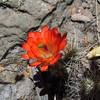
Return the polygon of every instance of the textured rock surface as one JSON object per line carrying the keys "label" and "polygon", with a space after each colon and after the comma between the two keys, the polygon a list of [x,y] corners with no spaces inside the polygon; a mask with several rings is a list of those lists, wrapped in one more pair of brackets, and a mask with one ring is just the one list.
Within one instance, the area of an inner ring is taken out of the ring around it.
{"label": "textured rock surface", "polygon": [[21,99],[22,98],[27,99],[27,97],[31,99],[29,96],[31,92],[33,93],[33,97],[32,98],[34,97],[35,98],[33,90],[33,86],[34,86],[31,81],[32,80],[26,79],[22,81],[21,81],[16,84],[12,85],[8,85],[2,86],[1,84],[0,88],[2,89],[0,95],[0,100],[16,100],[20,98]]}
{"label": "textured rock surface", "polygon": [[100,6],[100,2],[99,2],[100,0],[98,0],[99,3],[97,3],[97,10],[96,14],[97,18],[97,25],[98,37],[100,43],[100,27],[99,29],[100,25],[100,9],[99,11],[100,7],[99,4]]}
{"label": "textured rock surface", "polygon": [[[39,97],[34,89],[34,85],[32,81],[31,80],[26,78],[15,83],[16,74],[17,75],[21,73],[21,72],[24,68],[23,67],[27,66],[27,62],[23,61],[24,60],[20,58],[20,54],[23,53],[22,48],[21,50],[20,45],[23,41],[27,35],[27,32],[30,31],[38,30],[42,25],[48,24],[50,27],[57,26],[59,27],[61,32],[67,32],[68,36],[68,42],[72,47],[74,41],[74,47],[78,49],[80,55],[83,54],[79,51],[83,51],[87,49],[85,48],[96,42],[98,37],[95,33],[97,32],[96,27],[96,19],[95,0],[0,0],[0,58],[3,58],[0,62],[0,68],[2,65],[5,69],[4,71],[0,72],[0,100],[40,100]],[[77,97],[75,97],[71,88],[70,89],[70,93],[72,94],[67,94],[68,100],[80,100],[79,92],[80,86],[80,81],[77,80],[78,84],[74,84],[74,88],[76,86],[78,89],[77,91],[74,89],[74,94],[75,92]],[[80,70],[76,76],[72,75],[71,77],[74,78],[79,75],[79,78],[81,81],[83,72]],[[100,32],[100,24],[99,26],[100,18],[100,11],[98,10],[98,35]],[[41,96],[42,100],[47,100],[47,97],[42,97]],[[75,74],[78,69],[76,69],[80,66],[77,66],[75,70]],[[72,72],[73,72],[71,68],[68,69]],[[80,14],[80,18],[79,15],[77,18],[77,14]],[[77,81],[73,79],[72,79],[70,80],[73,81]],[[99,9],[100,7],[99,3],[98,9]],[[63,100],[66,100],[66,96],[65,99]],[[1,82],[3,81],[4,83]]]}

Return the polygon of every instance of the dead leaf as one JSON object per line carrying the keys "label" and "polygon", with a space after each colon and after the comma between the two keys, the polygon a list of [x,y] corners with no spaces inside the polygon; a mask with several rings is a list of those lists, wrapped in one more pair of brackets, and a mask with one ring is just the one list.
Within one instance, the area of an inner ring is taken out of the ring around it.
{"label": "dead leaf", "polygon": [[100,57],[100,46],[96,47],[90,51],[87,55],[87,58],[90,59],[91,59],[95,57]]}

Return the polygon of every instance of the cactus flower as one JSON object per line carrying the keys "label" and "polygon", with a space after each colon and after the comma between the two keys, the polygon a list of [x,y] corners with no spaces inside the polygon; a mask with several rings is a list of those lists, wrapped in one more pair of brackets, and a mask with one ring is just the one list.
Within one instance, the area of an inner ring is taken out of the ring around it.
{"label": "cactus flower", "polygon": [[33,61],[30,65],[34,67],[40,67],[41,71],[45,71],[47,70],[49,65],[53,65],[54,64],[60,59],[62,55],[61,55],[60,51],[64,49],[67,43],[67,41],[66,34],[64,34],[61,36],[60,32],[59,32],[57,27],[55,27],[51,29],[46,25],[45,26],[41,28],[41,31],[31,32],[28,33],[28,36],[26,42],[25,41],[22,45],[22,47],[26,52],[26,54],[23,54],[22,57],[27,60],[33,59]]}

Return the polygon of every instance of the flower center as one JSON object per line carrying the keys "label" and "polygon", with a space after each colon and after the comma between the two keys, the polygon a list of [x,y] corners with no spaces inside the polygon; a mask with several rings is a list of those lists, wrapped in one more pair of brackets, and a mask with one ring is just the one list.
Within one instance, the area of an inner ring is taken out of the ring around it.
{"label": "flower center", "polygon": [[40,51],[43,57],[44,58],[48,58],[52,56],[52,53],[51,53],[46,45],[41,43],[41,44],[38,45],[38,48],[40,48]]}
{"label": "flower center", "polygon": [[47,51],[48,51],[48,49],[46,45],[41,43],[41,44],[38,45],[38,48],[42,48]]}

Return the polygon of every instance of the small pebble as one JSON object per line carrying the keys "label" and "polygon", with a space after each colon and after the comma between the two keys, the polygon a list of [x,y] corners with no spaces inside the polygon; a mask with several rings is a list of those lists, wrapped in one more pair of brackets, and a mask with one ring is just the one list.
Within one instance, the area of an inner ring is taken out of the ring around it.
{"label": "small pebble", "polygon": [[71,18],[73,21],[77,21],[88,22],[92,20],[88,17],[84,15],[77,13],[78,14],[73,14],[71,17]]}
{"label": "small pebble", "polygon": [[89,8],[89,5],[85,2],[83,2],[82,5],[83,8]]}

